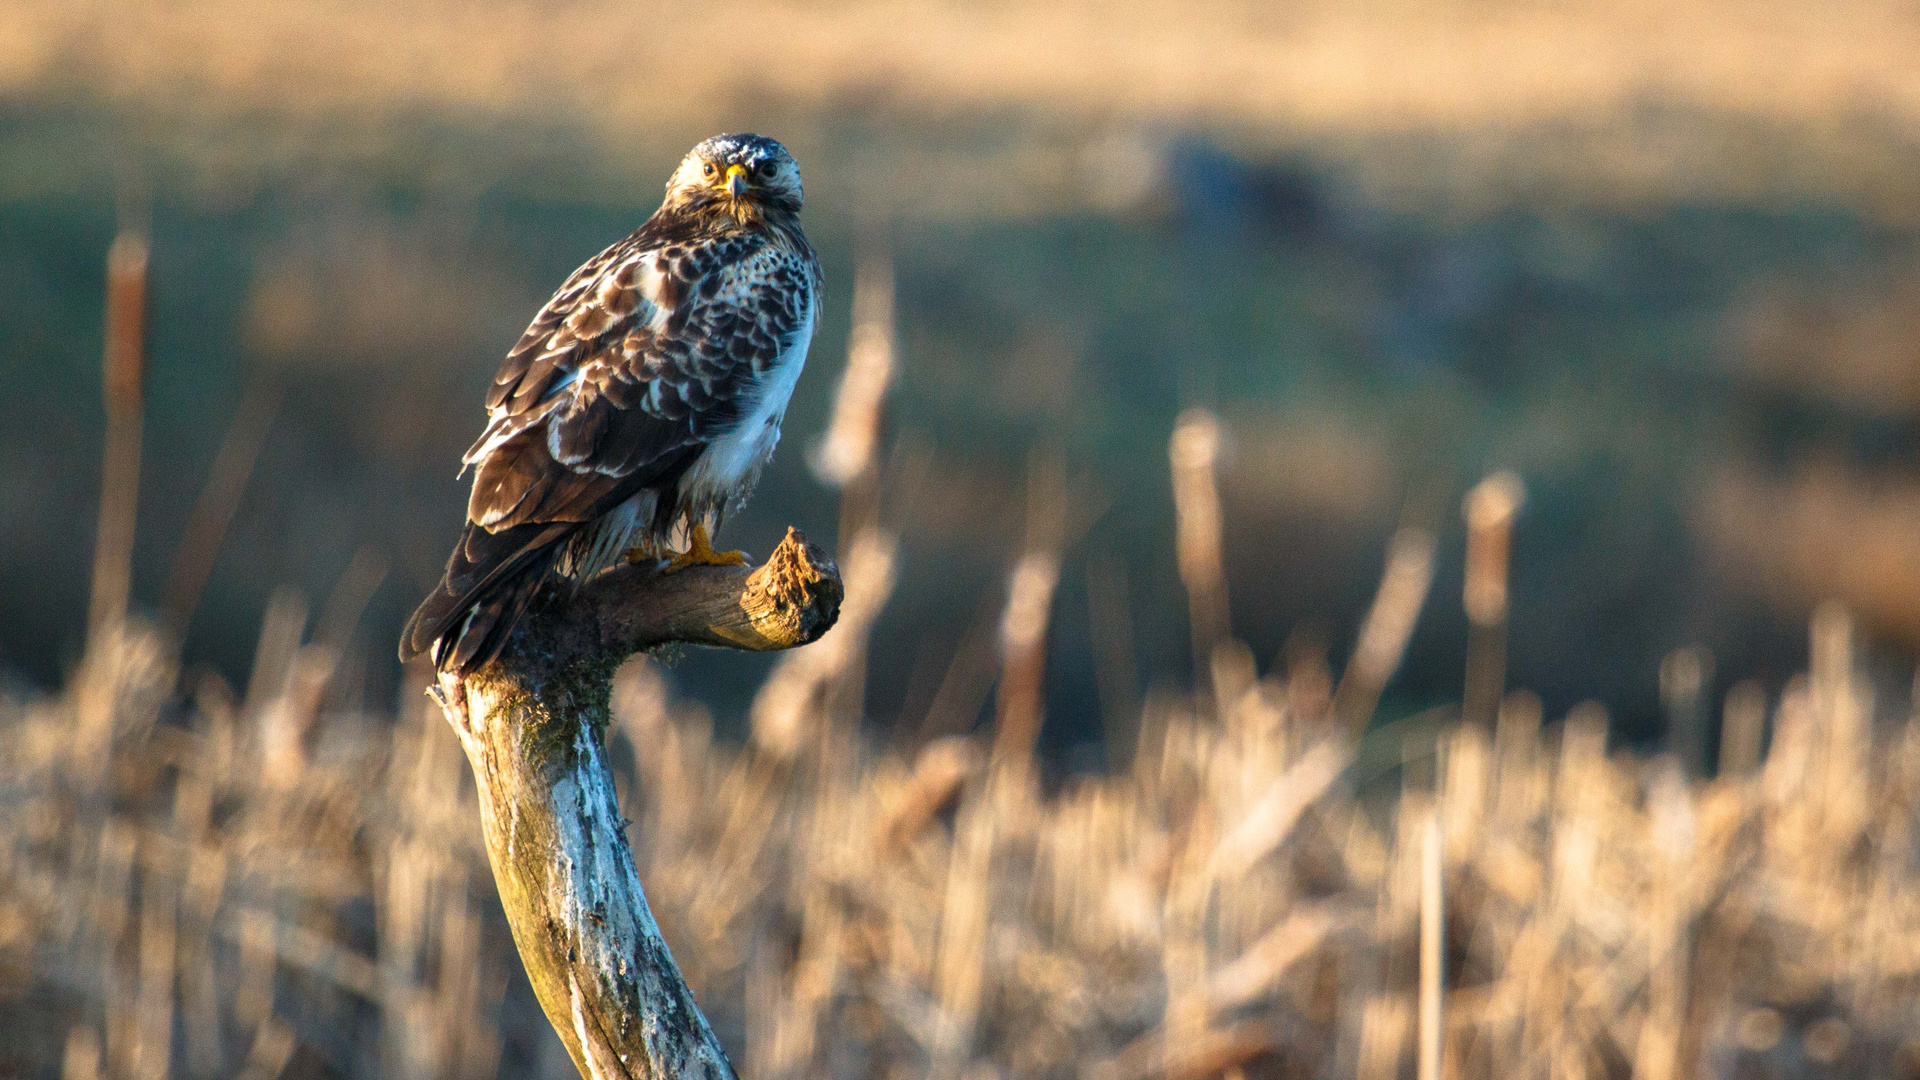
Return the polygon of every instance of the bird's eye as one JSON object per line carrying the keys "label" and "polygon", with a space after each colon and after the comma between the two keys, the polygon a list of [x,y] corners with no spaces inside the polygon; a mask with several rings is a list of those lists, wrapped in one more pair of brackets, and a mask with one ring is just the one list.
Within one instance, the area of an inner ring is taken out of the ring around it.
{"label": "bird's eye", "polygon": [[715,174],[715,166],[710,162],[703,164],[703,175],[710,177]]}
{"label": "bird's eye", "polygon": [[762,175],[768,178],[772,178],[778,172],[778,166],[776,162],[768,160],[762,163],[760,169]]}

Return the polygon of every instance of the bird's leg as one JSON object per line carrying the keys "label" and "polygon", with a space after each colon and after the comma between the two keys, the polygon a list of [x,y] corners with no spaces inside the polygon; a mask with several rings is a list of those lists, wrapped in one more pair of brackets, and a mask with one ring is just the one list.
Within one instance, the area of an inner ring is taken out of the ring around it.
{"label": "bird's leg", "polygon": [[627,549],[625,553],[625,561],[630,565],[656,561],[661,557],[649,539]]}
{"label": "bird's leg", "polygon": [[744,553],[739,550],[720,552],[712,550],[704,521],[692,521],[689,528],[689,549],[684,553],[674,556],[665,569],[667,574],[696,565],[745,566],[748,562]]}

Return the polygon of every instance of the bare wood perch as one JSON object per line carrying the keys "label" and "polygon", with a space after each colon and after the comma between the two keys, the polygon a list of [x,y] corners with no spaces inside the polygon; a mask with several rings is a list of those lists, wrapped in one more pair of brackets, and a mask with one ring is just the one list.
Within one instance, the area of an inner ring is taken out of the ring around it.
{"label": "bare wood perch", "polygon": [[769,652],[808,644],[833,627],[843,594],[837,568],[791,528],[763,567],[700,566],[665,575],[655,563],[618,568],[524,619],[498,657],[467,677],[442,673],[435,695],[461,740],[477,779],[484,838],[505,912],[536,994],[581,1073],[592,1080],[705,1078],[732,1080],[734,1072],[660,935],[641,888],[604,751],[612,674],[634,653],[676,642]]}

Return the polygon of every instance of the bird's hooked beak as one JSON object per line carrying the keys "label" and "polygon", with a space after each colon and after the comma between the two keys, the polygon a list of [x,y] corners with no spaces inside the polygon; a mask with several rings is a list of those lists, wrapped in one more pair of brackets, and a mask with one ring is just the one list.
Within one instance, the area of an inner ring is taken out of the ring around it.
{"label": "bird's hooked beak", "polygon": [[748,187],[748,176],[746,167],[738,163],[728,166],[720,185],[734,198],[738,198],[744,195]]}

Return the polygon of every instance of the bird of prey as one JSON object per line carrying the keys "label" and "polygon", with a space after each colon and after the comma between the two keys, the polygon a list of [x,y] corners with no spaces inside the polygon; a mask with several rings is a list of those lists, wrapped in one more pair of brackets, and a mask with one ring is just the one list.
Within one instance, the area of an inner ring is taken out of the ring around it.
{"label": "bird of prey", "polygon": [[813,334],[822,275],[799,225],[803,191],[797,165],[779,141],[753,134],[724,134],[694,146],[669,179],[663,204],[639,229],[582,265],[554,294],[507,357],[488,391],[488,424],[462,461],[475,470],[465,527],[440,584],[411,617],[400,642],[403,661],[429,651],[440,670],[467,672],[493,657],[540,594],[557,583],[583,581],[629,556],[667,551],[684,529],[687,548],[668,564],[669,572],[694,564],[743,564],[740,552],[714,552],[709,533],[746,498],[779,438],[782,419]]}

